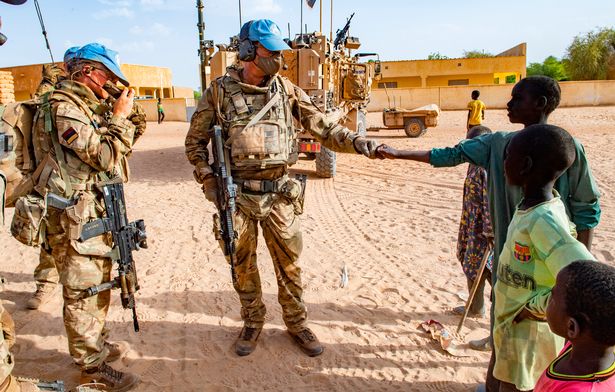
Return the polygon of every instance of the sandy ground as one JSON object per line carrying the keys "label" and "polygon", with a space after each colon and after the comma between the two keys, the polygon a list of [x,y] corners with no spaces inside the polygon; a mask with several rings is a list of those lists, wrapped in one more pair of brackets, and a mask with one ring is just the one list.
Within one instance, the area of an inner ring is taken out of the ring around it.
{"label": "sandy ground", "polygon": [[[285,333],[277,300],[276,285],[270,258],[261,237],[258,249],[265,301],[269,311],[266,326],[256,351],[248,357],[238,358],[231,347],[240,329],[239,306],[231,281],[228,267],[211,232],[212,205],[205,201],[182,151],[187,123],[151,124],[131,159],[133,178],[126,188],[130,217],[146,219],[150,248],[136,253],[142,289],[137,296],[141,333],[133,332],[130,312],[122,309],[116,291],[108,318],[115,339],[128,340],[133,348],[118,367],[140,374],[142,382],[137,391],[370,391],[469,391],[484,377],[488,358],[484,353],[470,352],[470,357],[452,357],[416,327],[422,320],[438,319],[453,331],[459,319],[449,309],[462,303],[456,294],[465,291],[465,280],[454,254],[466,165],[444,170],[402,161],[370,161],[359,156],[339,155],[336,179],[318,179],[313,173],[313,162],[302,161],[294,168],[309,175],[305,214],[301,217],[304,236],[304,248],[300,263],[304,272],[305,297],[311,325],[327,349],[318,359],[304,356]],[[37,251],[20,245],[4,231],[0,235],[3,250],[0,270],[9,281],[0,295],[17,323],[18,342],[14,349],[17,362],[14,373],[48,379],[64,379],[70,388],[78,381],[78,371],[68,353],[62,318],[61,291],[39,311],[27,311],[23,307],[34,287],[31,275],[38,259]],[[615,155],[615,107],[558,109],[551,122],[565,127],[583,142],[602,193],[603,220],[596,232],[594,252],[598,258],[615,265],[615,172],[612,160]],[[398,148],[423,148],[453,145],[464,136],[465,112],[443,112],[439,126],[418,139],[407,139],[402,130],[385,130],[368,134]],[[462,342],[487,335],[487,319],[470,319],[458,340]],[[519,128],[509,124],[504,111],[488,111],[486,123],[494,129],[511,130]],[[349,287],[340,288],[340,270],[345,263],[349,272]],[[381,123],[379,113],[368,116],[374,127]]]}

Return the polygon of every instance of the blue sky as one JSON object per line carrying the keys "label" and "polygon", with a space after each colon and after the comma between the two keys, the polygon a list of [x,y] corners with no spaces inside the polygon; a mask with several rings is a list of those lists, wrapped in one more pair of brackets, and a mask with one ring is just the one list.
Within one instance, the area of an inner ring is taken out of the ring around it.
{"label": "blue sky", "polygon": [[[361,51],[379,53],[382,60],[421,59],[436,51],[450,57],[460,57],[464,50],[482,50],[497,53],[522,42],[528,42],[528,62],[541,61],[549,55],[562,56],[575,35],[600,27],[615,27],[615,1],[595,0],[574,1],[570,0],[520,0],[513,2],[478,0],[450,0],[428,1],[402,0],[334,0],[334,31],[342,26],[349,15],[355,11],[350,33],[361,38]],[[120,52],[121,62],[170,67],[175,85],[198,88],[198,46],[196,0],[39,0],[54,56],[59,60],[67,47],[98,41]],[[8,37],[7,43],[0,48],[0,67],[48,62],[49,55],[44,45],[33,1],[29,0],[23,6],[13,6],[0,2],[1,31]],[[277,22],[286,34],[288,21],[294,35],[299,29],[301,0],[241,0],[243,20],[267,17]],[[219,43],[227,43],[230,36],[237,34],[239,29],[238,0],[205,0],[206,38]],[[318,0],[315,9],[304,6],[304,21],[310,31],[319,30]],[[323,30],[328,34],[330,27],[330,0],[323,0]]]}

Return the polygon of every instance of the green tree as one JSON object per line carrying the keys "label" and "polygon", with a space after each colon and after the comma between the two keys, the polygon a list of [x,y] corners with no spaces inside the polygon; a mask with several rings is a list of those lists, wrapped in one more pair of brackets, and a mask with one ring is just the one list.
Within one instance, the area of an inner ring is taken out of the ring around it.
{"label": "green tree", "polygon": [[434,53],[430,53],[427,58],[429,60],[438,60],[449,59],[449,57],[441,54],[438,52],[432,52]]}
{"label": "green tree", "polygon": [[565,68],[564,63],[555,57],[554,56],[550,56],[545,59],[543,63],[530,63],[527,68],[527,76],[537,75],[541,75],[548,76],[558,81],[569,80]]}
{"label": "green tree", "polygon": [[564,63],[568,74],[572,80],[601,80],[606,79],[615,67],[615,30],[608,28],[602,28],[595,31],[591,31],[583,35],[576,36],[571,44],[568,48],[566,58]]}
{"label": "green tree", "polygon": [[200,100],[202,95],[200,91],[194,90],[193,89],[194,98],[196,101]]}
{"label": "green tree", "polygon": [[478,51],[480,50],[475,50],[465,51],[464,49],[462,58],[484,58],[493,57],[495,56],[491,53],[483,51],[485,50]]}

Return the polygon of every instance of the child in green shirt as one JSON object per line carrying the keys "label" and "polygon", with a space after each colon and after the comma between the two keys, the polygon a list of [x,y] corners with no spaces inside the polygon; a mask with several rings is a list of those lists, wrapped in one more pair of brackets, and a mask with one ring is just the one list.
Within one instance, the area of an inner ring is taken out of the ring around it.
{"label": "child in green shirt", "polygon": [[492,380],[488,380],[488,385],[500,384],[499,390],[514,391],[529,391],[533,389],[542,372],[557,355],[563,346],[563,339],[551,332],[545,320],[546,309],[558,272],[567,265],[576,260],[593,260],[594,258],[584,245],[576,240],[576,231],[573,223],[568,219],[565,207],[558,194],[553,188],[556,180],[570,167],[575,158],[575,146],[572,137],[564,130],[558,127],[544,124],[529,126],[515,135],[507,146],[504,164],[506,180],[509,184],[521,187],[523,197],[512,218],[499,260],[497,281],[494,286],[494,325],[493,329],[494,357]]}

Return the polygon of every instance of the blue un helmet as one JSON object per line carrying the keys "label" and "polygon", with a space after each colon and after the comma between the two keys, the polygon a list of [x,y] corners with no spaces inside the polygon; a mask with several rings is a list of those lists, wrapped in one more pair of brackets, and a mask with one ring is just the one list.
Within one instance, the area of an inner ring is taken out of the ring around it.
{"label": "blue un helmet", "polygon": [[258,42],[270,51],[274,51],[292,50],[283,39],[280,29],[276,23],[267,19],[260,19],[249,22],[248,40]]}
{"label": "blue un helmet", "polygon": [[88,60],[98,62],[102,64],[113,74],[117,77],[122,84],[128,87],[129,83],[120,68],[120,62],[118,53],[116,51],[109,49],[98,43],[91,43],[79,48],[75,47],[71,48],[65,53],[65,59],[68,54],[69,56],[69,51],[75,50],[73,60]]}
{"label": "blue un helmet", "polygon": [[75,47],[68,48],[64,54],[63,60],[65,67],[67,70],[71,68],[74,61],[77,53],[80,48],[81,47],[75,46]]}

